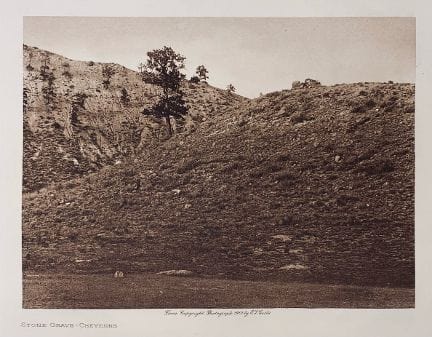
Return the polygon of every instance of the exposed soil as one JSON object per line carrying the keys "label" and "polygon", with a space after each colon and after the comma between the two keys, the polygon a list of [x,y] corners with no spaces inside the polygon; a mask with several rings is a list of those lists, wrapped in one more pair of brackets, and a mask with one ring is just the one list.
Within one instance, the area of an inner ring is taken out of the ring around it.
{"label": "exposed soil", "polygon": [[[143,115],[141,111],[155,103],[158,89],[154,86],[143,82],[138,72],[113,63],[104,63],[77,61],[40,49],[24,45],[24,76],[23,80],[24,104],[23,188],[25,192],[34,191],[59,181],[64,181],[93,172],[97,172],[101,167],[115,163],[131,156],[150,146],[154,146],[153,142],[166,139],[166,130],[163,121]],[[182,87],[189,112],[185,120],[173,123],[176,130],[185,134],[193,132],[200,122],[218,112],[223,112],[247,99],[234,94],[228,95],[225,90],[213,87],[204,82],[194,84],[185,80]],[[103,74],[103,68],[109,66],[113,73],[109,81]]]}

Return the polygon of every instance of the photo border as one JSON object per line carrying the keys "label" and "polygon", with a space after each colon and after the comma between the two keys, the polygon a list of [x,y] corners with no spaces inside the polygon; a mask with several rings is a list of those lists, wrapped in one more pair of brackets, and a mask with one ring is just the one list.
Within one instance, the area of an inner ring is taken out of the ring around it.
{"label": "photo border", "polygon": [[[92,1],[27,0],[3,5],[0,34],[4,48],[1,57],[2,76],[0,91],[3,99],[2,124],[0,132],[2,167],[0,174],[2,190],[1,196],[1,233],[0,237],[1,261],[0,336],[218,336],[431,336],[430,312],[432,312],[432,294],[430,290],[432,257],[429,239],[431,234],[429,215],[431,183],[428,170],[432,163],[428,146],[432,142],[429,129],[432,124],[430,95],[432,77],[430,37],[431,33],[430,6],[427,1],[418,1],[416,6],[410,1],[383,0],[351,1],[330,0],[324,1],[230,1],[226,0],[210,1],[187,0],[183,1],[150,1],[124,0],[120,2],[96,0]],[[183,318],[165,316],[163,309],[121,309],[88,310],[74,309],[64,310],[22,309],[21,239],[22,135],[22,16],[218,16],[241,17],[346,17],[417,16],[416,141],[416,308],[410,309],[272,309],[270,316],[256,317],[211,317]],[[22,322],[81,322],[118,324],[116,329],[23,328]]]}

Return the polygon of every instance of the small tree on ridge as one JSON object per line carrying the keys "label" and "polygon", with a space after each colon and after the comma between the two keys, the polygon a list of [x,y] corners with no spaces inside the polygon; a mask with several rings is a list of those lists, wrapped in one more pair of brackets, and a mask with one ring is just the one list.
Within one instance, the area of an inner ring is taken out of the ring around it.
{"label": "small tree on ridge", "polygon": [[208,74],[208,70],[206,69],[204,65],[201,65],[196,68],[196,74],[198,75],[199,79],[205,82],[208,78],[209,78],[207,74]]}
{"label": "small tree on ridge", "polygon": [[229,84],[226,89],[229,95],[230,94],[231,94],[236,91],[235,87],[231,84]]}

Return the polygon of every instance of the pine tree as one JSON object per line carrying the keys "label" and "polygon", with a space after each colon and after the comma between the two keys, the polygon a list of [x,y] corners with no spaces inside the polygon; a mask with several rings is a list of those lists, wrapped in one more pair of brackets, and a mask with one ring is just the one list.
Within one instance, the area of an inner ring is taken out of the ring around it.
{"label": "pine tree", "polygon": [[188,111],[183,98],[183,93],[181,89],[181,83],[185,76],[181,71],[184,67],[185,57],[177,53],[170,47],[165,46],[161,49],[156,49],[147,53],[148,59],[141,72],[143,81],[160,87],[161,91],[158,102],[149,108],[144,109],[143,114],[148,115],[152,115],[158,118],[164,119],[166,124],[168,136],[171,137],[173,133],[173,129],[171,123],[171,117],[175,119],[180,118],[184,118]]}

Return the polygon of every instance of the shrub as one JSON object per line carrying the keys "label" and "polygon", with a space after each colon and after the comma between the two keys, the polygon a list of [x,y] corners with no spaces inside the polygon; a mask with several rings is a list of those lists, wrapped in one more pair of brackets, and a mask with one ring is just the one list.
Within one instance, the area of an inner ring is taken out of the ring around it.
{"label": "shrub", "polygon": [[196,84],[200,82],[200,78],[197,76],[192,76],[190,79],[190,83],[192,83]]}
{"label": "shrub", "polygon": [[51,125],[56,129],[60,129],[59,130],[61,129],[61,125],[59,123],[55,122]]}
{"label": "shrub", "polygon": [[368,100],[364,103],[366,108],[369,109],[371,109],[376,106],[376,102],[374,100],[370,99]]}
{"label": "shrub", "polygon": [[234,162],[231,162],[222,168],[221,172],[225,173],[226,172],[230,172],[243,169],[242,168],[242,164],[241,163],[237,161],[232,161]]}
{"label": "shrub", "polygon": [[407,106],[406,108],[405,106],[404,112],[407,113],[414,113],[415,111],[415,107],[413,106]]}
{"label": "shrub", "polygon": [[121,93],[121,98],[120,98],[123,105],[125,105],[125,106],[129,105],[130,101],[130,97],[126,89],[124,88],[122,88]]}
{"label": "shrub", "polygon": [[263,169],[258,169],[258,170],[250,172],[249,175],[250,178],[261,178],[264,174],[265,173]]}
{"label": "shrub", "polygon": [[276,160],[279,161],[288,161],[291,157],[292,156],[288,153],[280,153],[279,155],[278,153]]}
{"label": "shrub", "polygon": [[115,75],[115,69],[109,64],[104,64],[102,68],[103,83],[102,81],[102,83],[104,87],[104,89],[108,89],[109,85],[110,85],[112,76]]}
{"label": "shrub", "polygon": [[284,184],[288,183],[289,182],[294,181],[297,179],[297,175],[285,170],[286,171],[282,171],[275,174],[274,175],[275,180],[276,180]]}
{"label": "shrub", "polygon": [[267,168],[267,171],[272,173],[274,172],[278,172],[282,170],[284,168],[278,163],[273,163],[275,162],[271,163],[270,163]]}
{"label": "shrub", "polygon": [[45,83],[42,89],[43,97],[48,109],[50,110],[50,109],[54,108],[55,99],[57,95],[56,95],[54,83],[55,78],[53,73],[52,71],[48,71],[44,76],[45,76],[46,84]]}
{"label": "shrub", "polygon": [[186,172],[190,171],[196,167],[200,165],[200,164],[199,160],[193,159],[188,159],[181,162],[177,169],[177,173],[180,174],[186,173]]}
{"label": "shrub", "polygon": [[78,93],[73,96],[73,98],[71,107],[70,120],[71,124],[75,126],[79,126],[80,122],[78,118],[78,112],[81,110],[85,110],[85,102],[88,97],[86,94],[82,93]]}
{"label": "shrub", "polygon": [[62,75],[63,76],[70,80],[72,79],[72,74],[68,71],[67,70],[63,72]]}
{"label": "shrub", "polygon": [[288,226],[293,225],[295,224],[297,220],[296,219],[293,215],[285,215],[283,218],[278,221],[277,225],[280,226]]}
{"label": "shrub", "polygon": [[395,170],[395,167],[393,163],[388,159],[380,159],[366,165],[361,168],[361,170],[369,175],[377,175],[382,174],[389,173]]}
{"label": "shrub", "polygon": [[395,104],[394,103],[390,103],[386,105],[384,109],[384,112],[390,112],[394,110],[395,106]]}
{"label": "shrub", "polygon": [[300,81],[296,80],[297,81],[292,82],[292,89],[299,89],[303,87],[303,85]]}
{"label": "shrub", "polygon": [[342,206],[346,206],[349,204],[359,201],[359,198],[355,196],[346,194],[341,194],[341,195],[337,197],[336,201],[337,205]]}
{"label": "shrub", "polygon": [[23,89],[23,108],[24,112],[27,111],[29,95],[29,89],[25,87]]}
{"label": "shrub", "polygon": [[76,232],[72,232],[68,234],[68,239],[73,242],[77,241],[78,237],[78,233]]}
{"label": "shrub", "polygon": [[290,119],[293,125],[301,123],[307,121],[314,119],[312,118],[309,116],[308,116],[306,112],[302,111],[303,112],[298,112],[291,115],[291,119]]}
{"label": "shrub", "polygon": [[352,113],[362,113],[366,112],[366,107],[364,105],[360,104],[357,104],[353,106],[350,111]]}

